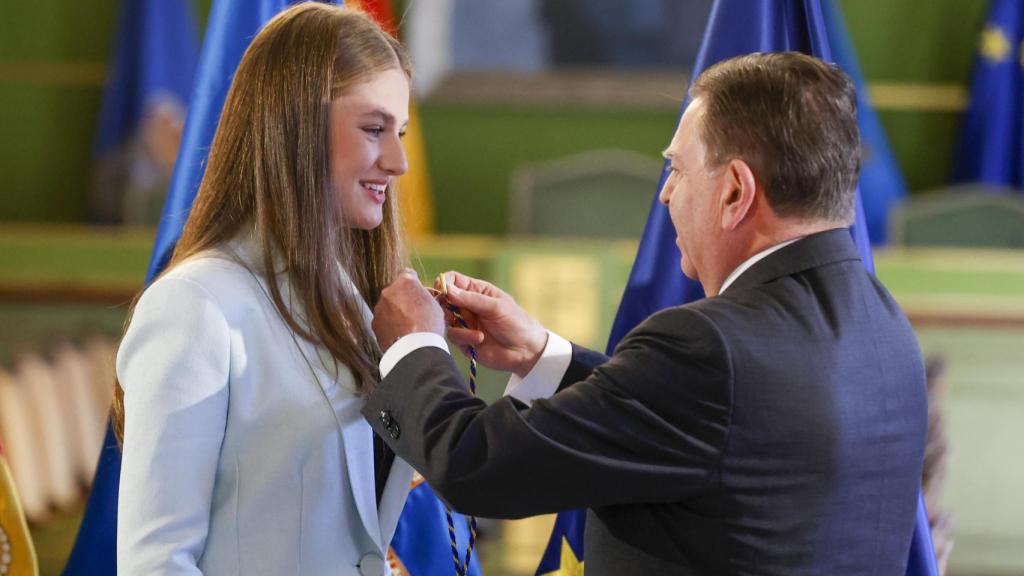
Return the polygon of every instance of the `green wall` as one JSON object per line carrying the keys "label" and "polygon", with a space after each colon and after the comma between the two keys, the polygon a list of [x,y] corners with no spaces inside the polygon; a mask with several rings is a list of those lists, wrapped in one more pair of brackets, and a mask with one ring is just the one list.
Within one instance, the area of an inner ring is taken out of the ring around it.
{"label": "green wall", "polygon": [[613,148],[630,149],[656,158],[672,137],[677,117],[677,111],[598,110],[558,107],[515,108],[499,106],[425,105],[421,110],[428,165],[435,195],[437,228],[443,232],[498,234],[506,232],[508,218],[508,186],[510,174],[518,165],[543,161],[590,149]]}
{"label": "green wall", "polygon": [[68,0],[48,2],[5,2],[0,20],[0,198],[0,220],[78,221],[83,217],[91,166],[91,146],[100,100],[104,66],[110,51],[116,6],[113,0],[78,2]]}
{"label": "green wall", "polygon": [[[846,24],[858,55],[864,77],[868,83],[892,83],[969,86],[977,36],[982,27],[988,6],[988,0],[839,0]],[[960,124],[960,113],[952,111],[883,110],[880,117],[911,190],[925,190],[946,184],[952,170],[952,158]]]}
{"label": "green wall", "polygon": [[[112,52],[118,16],[118,0],[47,0],[40,2],[12,1],[4,2],[0,19],[0,199],[0,221],[35,222],[81,222],[85,217],[87,196],[91,181],[93,144],[108,61]],[[191,2],[203,26],[211,0],[187,0]]]}
{"label": "green wall", "polygon": [[[106,67],[116,24],[116,0],[53,0],[45,2],[7,2],[0,23],[0,176],[0,221],[43,222],[77,222],[85,216],[85,200],[91,178],[92,145]],[[507,222],[507,188],[511,170],[519,163],[549,159],[586,149],[613,146],[655,155],[667,142],[675,123],[676,110],[602,110],[556,107],[459,106],[426,102],[421,108],[438,211],[438,229],[442,232],[503,233]],[[973,47],[988,3],[981,0],[841,0],[842,7],[868,82],[967,86],[970,73]],[[881,118],[912,190],[920,190],[942,185],[947,179],[960,117],[956,110],[882,109]],[[193,0],[203,21],[211,0]]]}
{"label": "green wall", "polygon": [[958,83],[967,81],[973,58],[972,51],[989,2],[981,0],[839,0],[847,28],[850,33],[859,57],[862,70],[869,81],[924,83]]}

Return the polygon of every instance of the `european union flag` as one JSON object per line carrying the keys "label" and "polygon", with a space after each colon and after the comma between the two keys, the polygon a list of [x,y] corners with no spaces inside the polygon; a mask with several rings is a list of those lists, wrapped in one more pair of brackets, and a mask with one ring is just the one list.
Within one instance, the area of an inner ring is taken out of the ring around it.
{"label": "european union flag", "polygon": [[121,5],[118,33],[109,81],[104,94],[95,146],[96,160],[94,185],[90,199],[90,218],[93,222],[142,224],[155,222],[164,198],[177,151],[196,64],[198,43],[191,0],[125,0]]}
{"label": "european union flag", "polygon": [[[146,278],[147,283],[157,276],[169,260],[187,218],[204,173],[206,158],[234,72],[251,40],[264,24],[295,0],[216,0],[212,5],[186,121],[170,187],[163,210]],[[116,550],[117,500],[121,458],[112,430],[108,429],[93,485],[79,532],[64,574],[116,574]],[[431,491],[424,485],[411,494],[397,525],[395,553],[411,575],[445,573],[454,571],[443,508]],[[474,558],[470,574],[480,574],[479,567]],[[464,546],[469,536],[463,528],[460,543]],[[162,57],[172,59],[180,56],[165,52]],[[465,525],[463,518],[457,515],[456,525]],[[165,0],[150,0],[153,5],[163,5]],[[423,547],[428,543],[435,543],[429,552]]]}
{"label": "european union flag", "polygon": [[[824,20],[825,13],[819,0],[715,0],[692,74],[691,81],[712,64],[737,56],[755,52],[798,51],[813,55],[825,61],[834,61]],[[694,301],[704,296],[701,286],[681,273],[679,266],[679,253],[675,243],[676,233],[665,209],[659,202],[656,192],[634,264],[611,333],[608,346],[609,353],[631,329],[658,310]],[[560,514],[536,574],[565,576],[581,574],[585,551],[583,544],[585,512],[578,510]],[[919,510],[907,573],[916,576],[938,576],[926,514],[922,516],[924,503],[919,501]],[[866,267],[873,272],[873,262],[859,190],[856,199],[856,218],[851,233]],[[660,190],[668,173],[667,161],[658,186]],[[688,102],[688,97],[680,110],[680,118]]]}
{"label": "european union flag", "polygon": [[1022,123],[1022,110],[1024,95],[1022,88],[1022,65],[1020,47],[1024,38],[1024,4],[1018,0],[994,0],[981,35],[975,67],[971,100],[964,119],[954,178],[958,181],[971,182],[977,181],[1000,186],[1024,187],[1024,149]]}

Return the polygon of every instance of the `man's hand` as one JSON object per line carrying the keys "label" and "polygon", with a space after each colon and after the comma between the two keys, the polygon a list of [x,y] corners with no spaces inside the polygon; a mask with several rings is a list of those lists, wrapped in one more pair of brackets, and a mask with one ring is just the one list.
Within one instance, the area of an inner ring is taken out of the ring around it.
{"label": "man's hand", "polygon": [[[468,329],[459,326],[450,312],[445,309],[449,340],[464,350],[469,346],[475,346],[479,362],[486,367],[513,372],[522,378],[532,369],[542,354],[547,342],[547,330],[517,304],[511,296],[489,283],[454,272],[446,272],[443,276],[447,286],[449,302],[459,308],[468,325]],[[434,287],[443,291],[440,278]]]}
{"label": "man's hand", "polygon": [[418,332],[432,332],[443,336],[445,327],[443,311],[431,295],[421,284],[415,271],[407,268],[387,287],[381,292],[381,296],[374,309],[374,317],[372,327],[382,351],[386,351],[399,337]]}

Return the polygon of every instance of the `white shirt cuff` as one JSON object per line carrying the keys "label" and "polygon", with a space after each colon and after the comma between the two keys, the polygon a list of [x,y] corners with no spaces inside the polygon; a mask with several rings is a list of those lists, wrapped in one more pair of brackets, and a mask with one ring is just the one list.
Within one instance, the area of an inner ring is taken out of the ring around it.
{"label": "white shirt cuff", "polygon": [[534,399],[550,397],[556,392],[559,384],[569,367],[572,355],[572,345],[568,340],[548,330],[548,339],[541,357],[528,374],[523,379],[512,373],[505,391],[504,395],[513,397],[529,405]]}
{"label": "white shirt cuff", "polygon": [[386,350],[381,359],[379,366],[382,380],[390,372],[399,361],[412,352],[418,349],[430,346],[439,348],[450,354],[447,344],[443,337],[437,334],[429,332],[418,332],[409,334],[400,338]]}

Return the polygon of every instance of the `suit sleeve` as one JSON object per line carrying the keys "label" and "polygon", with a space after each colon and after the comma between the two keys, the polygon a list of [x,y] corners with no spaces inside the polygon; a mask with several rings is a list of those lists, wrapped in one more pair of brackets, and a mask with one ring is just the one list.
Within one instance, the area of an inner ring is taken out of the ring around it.
{"label": "suit sleeve", "polygon": [[200,574],[197,564],[204,550],[208,532],[214,480],[226,423],[230,346],[228,326],[220,308],[200,286],[186,279],[166,277],[153,284],[140,299],[118,353],[117,374],[125,393],[125,434],[119,492],[117,544],[119,574]]}
{"label": "suit sleeve", "polygon": [[489,406],[468,394],[450,356],[437,349],[420,349],[400,361],[372,395],[362,413],[398,454],[410,462],[440,495],[460,512],[498,518],[515,518],[567,509],[647,502],[677,502],[708,488],[717,478],[716,472],[728,428],[731,372],[724,340],[707,318],[681,307],[653,316],[624,339],[613,356],[583,380],[569,385],[548,399],[536,399],[530,407],[506,397]]}
{"label": "suit sleeve", "polygon": [[603,354],[572,343],[572,354],[570,363],[558,387],[559,391],[577,382],[585,380],[594,369],[608,361],[608,357]]}

